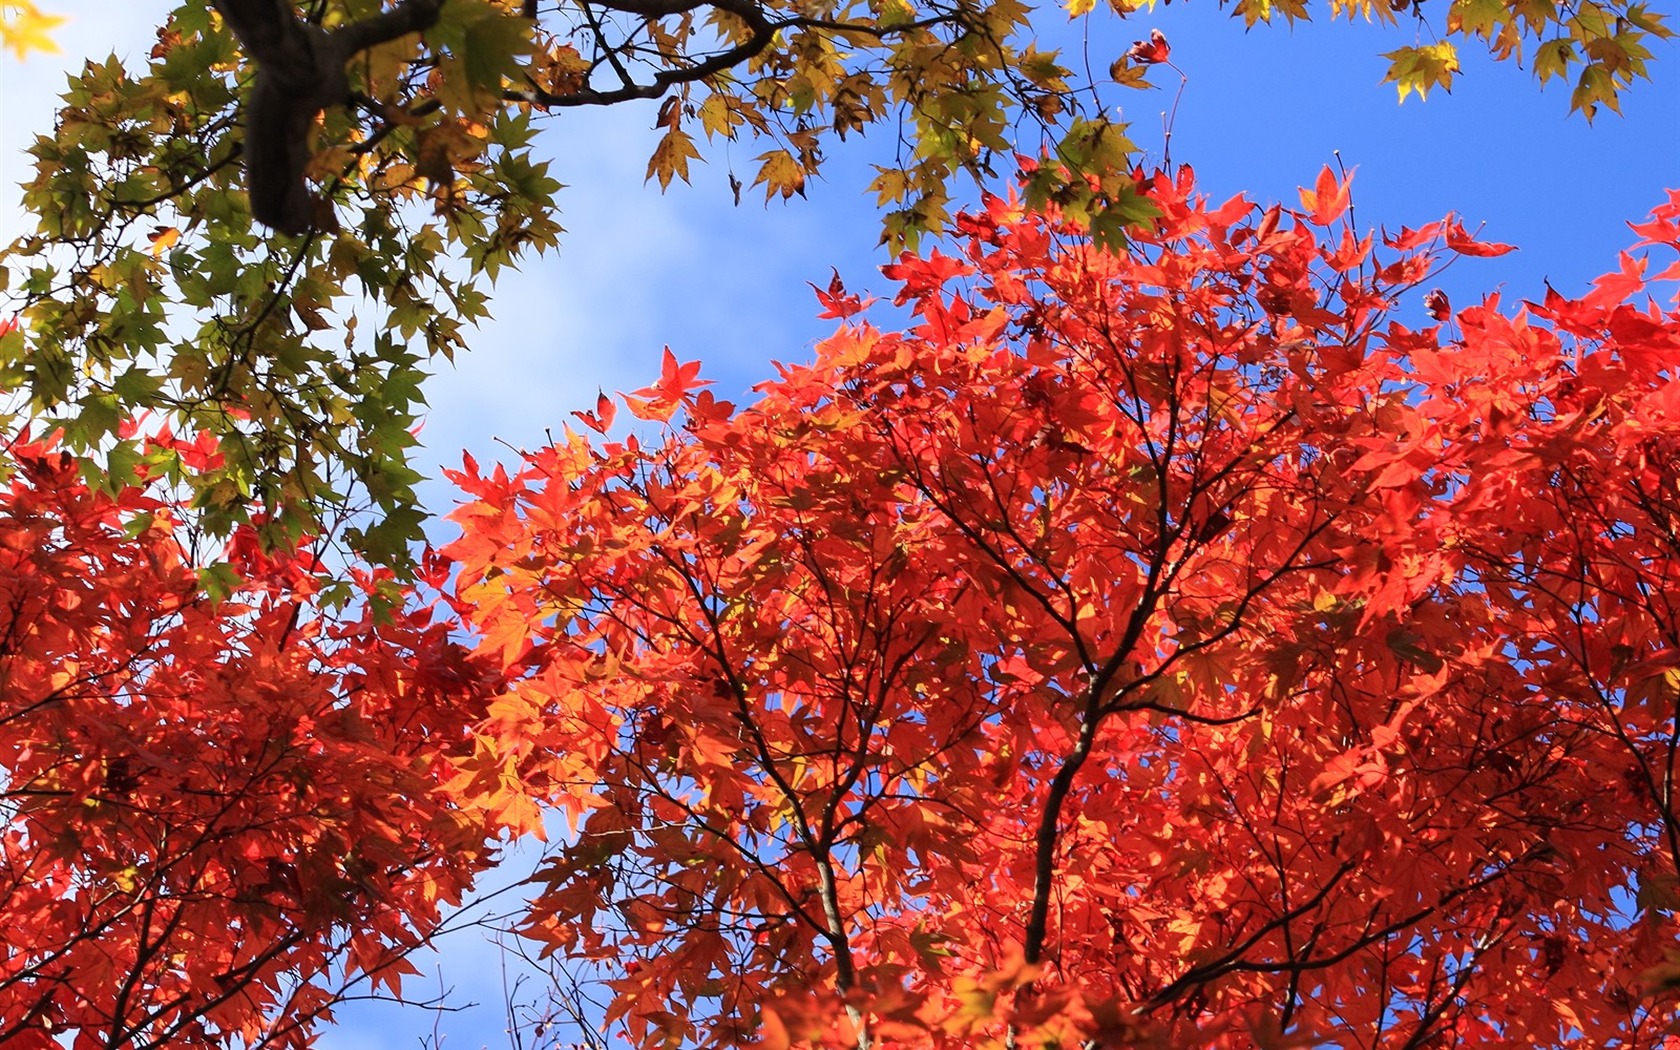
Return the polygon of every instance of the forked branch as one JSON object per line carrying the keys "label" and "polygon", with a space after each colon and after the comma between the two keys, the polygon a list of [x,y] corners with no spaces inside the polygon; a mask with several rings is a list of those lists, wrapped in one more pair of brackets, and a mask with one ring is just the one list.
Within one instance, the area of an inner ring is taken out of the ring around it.
{"label": "forked branch", "polygon": [[299,236],[326,224],[316,222],[317,203],[303,177],[310,155],[309,137],[317,115],[329,106],[345,105],[352,98],[345,64],[360,51],[435,25],[443,0],[404,0],[388,11],[328,31],[299,19],[289,0],[211,0],[257,70],[244,106],[244,160],[252,217],[278,231]]}

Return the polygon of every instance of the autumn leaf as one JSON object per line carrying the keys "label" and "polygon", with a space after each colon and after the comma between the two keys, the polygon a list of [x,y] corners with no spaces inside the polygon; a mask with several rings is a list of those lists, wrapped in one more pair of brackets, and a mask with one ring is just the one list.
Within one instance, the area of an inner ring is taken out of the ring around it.
{"label": "autumn leaf", "polygon": [[597,405],[595,412],[574,411],[573,415],[582,421],[591,429],[599,433],[606,433],[611,427],[616,411],[616,407],[612,399],[603,392],[598,394]]}
{"label": "autumn leaf", "polygon": [[0,45],[10,49],[19,60],[27,59],[32,52],[56,53],[59,49],[52,38],[52,31],[66,21],[64,17],[42,13],[30,0],[8,0],[0,6]]}
{"label": "autumn leaf", "polygon": [[689,160],[699,158],[700,154],[692,139],[688,134],[673,126],[663,135],[648,164],[646,178],[650,180],[657,178],[661,189],[667,189],[674,177],[689,182]]}
{"label": "autumn leaf", "polygon": [[766,201],[779,194],[785,201],[797,193],[804,195],[805,173],[791,153],[783,148],[762,153],[758,158],[760,169],[750,185],[765,185]]}
{"label": "autumn leaf", "polygon": [[1152,29],[1148,40],[1135,41],[1127,52],[1127,57],[1140,65],[1148,65],[1169,62],[1170,47],[1164,34],[1158,29]]}
{"label": "autumn leaf", "polygon": [[1383,82],[1396,82],[1401,103],[1415,90],[1420,98],[1426,98],[1431,88],[1439,86],[1450,92],[1453,77],[1460,69],[1456,48],[1448,41],[1416,47],[1406,47],[1383,54],[1391,63]]}
{"label": "autumn leaf", "polygon": [[1329,226],[1338,221],[1347,210],[1351,195],[1351,176],[1344,180],[1338,180],[1334,172],[1327,165],[1321,171],[1313,190],[1301,189],[1300,194],[1303,207],[1309,212],[1309,221],[1320,226]]}
{"label": "autumn leaf", "polygon": [[159,257],[172,245],[179,240],[180,230],[174,227],[157,227],[149,238],[151,255],[155,258]]}
{"label": "autumn leaf", "polygon": [[1445,235],[1446,246],[1449,250],[1461,255],[1476,257],[1497,257],[1515,250],[1513,245],[1494,242],[1479,241],[1466,231],[1461,222],[1454,220],[1447,224]]}

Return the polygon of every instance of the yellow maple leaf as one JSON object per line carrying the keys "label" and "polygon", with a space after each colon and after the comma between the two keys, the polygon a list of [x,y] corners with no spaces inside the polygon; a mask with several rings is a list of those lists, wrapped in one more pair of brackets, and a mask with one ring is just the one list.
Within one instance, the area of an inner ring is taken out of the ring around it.
{"label": "yellow maple leaf", "polygon": [[0,45],[10,49],[22,60],[33,51],[52,53],[59,51],[49,32],[66,21],[65,17],[45,14],[26,0],[9,0],[0,5]]}
{"label": "yellow maple leaf", "polygon": [[778,193],[786,200],[796,193],[804,194],[805,173],[795,158],[786,150],[778,149],[761,154],[757,159],[760,163],[759,172],[752,185],[766,184],[766,201]]}
{"label": "yellow maple leaf", "polygon": [[157,227],[149,237],[151,254],[155,259],[179,240],[180,232],[177,227]]}
{"label": "yellow maple leaf", "polygon": [[1450,92],[1453,75],[1459,71],[1460,65],[1456,50],[1451,43],[1442,42],[1420,47],[1407,47],[1383,54],[1392,62],[1384,82],[1397,82],[1400,102],[1404,102],[1409,93],[1416,91],[1421,98],[1426,98],[1431,88],[1438,85]]}

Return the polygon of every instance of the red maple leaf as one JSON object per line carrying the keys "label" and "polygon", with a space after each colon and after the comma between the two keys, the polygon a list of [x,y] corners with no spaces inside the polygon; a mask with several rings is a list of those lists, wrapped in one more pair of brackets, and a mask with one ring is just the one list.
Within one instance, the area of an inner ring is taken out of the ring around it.
{"label": "red maple leaf", "polygon": [[1164,34],[1159,29],[1152,29],[1148,40],[1135,41],[1126,54],[1130,59],[1140,64],[1156,64],[1169,62],[1170,47]]}

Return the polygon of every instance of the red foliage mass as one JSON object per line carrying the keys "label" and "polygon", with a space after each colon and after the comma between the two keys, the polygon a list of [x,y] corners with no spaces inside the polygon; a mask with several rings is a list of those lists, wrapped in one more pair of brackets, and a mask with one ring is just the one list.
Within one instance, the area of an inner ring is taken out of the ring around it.
{"label": "red foliage mass", "polygon": [[[516,684],[495,702],[497,725],[468,764],[515,796],[559,807],[580,830],[540,879],[527,931],[553,951],[609,968],[610,1019],[635,1045],[1064,1046],[1664,1045],[1671,1016],[1680,825],[1671,783],[1680,748],[1680,408],[1677,317],[1637,301],[1643,269],[1632,259],[1590,296],[1504,313],[1492,299],[1429,327],[1422,284],[1453,254],[1497,255],[1452,220],[1382,238],[1349,223],[1346,185],[1327,173],[1293,213],[1198,199],[1187,173],[1151,188],[1163,218],[1125,254],[1097,251],[1070,225],[996,199],[962,220],[963,252],[890,267],[913,327],[884,333],[838,284],[821,295],[842,329],[742,409],[713,399],[676,360],[629,408],[669,426],[657,440],[568,437],[509,473],[464,469],[457,602]],[[1640,231],[1677,243],[1673,209]]]}

